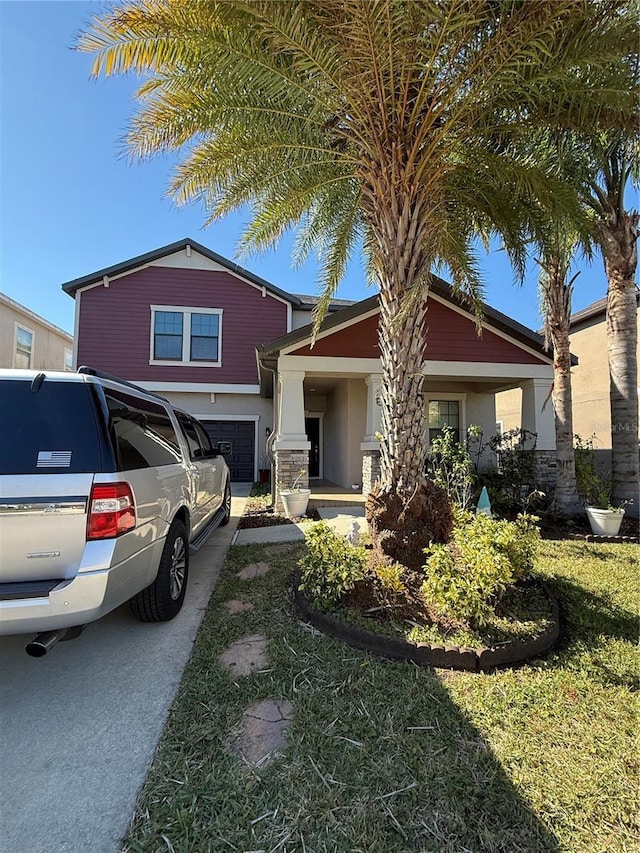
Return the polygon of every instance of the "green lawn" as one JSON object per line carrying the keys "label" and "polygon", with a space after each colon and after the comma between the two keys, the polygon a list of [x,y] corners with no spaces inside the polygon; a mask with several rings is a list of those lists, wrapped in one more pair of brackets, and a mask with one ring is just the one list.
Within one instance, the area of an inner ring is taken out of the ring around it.
{"label": "green lawn", "polygon": [[[586,853],[637,851],[638,715],[638,549],[632,545],[619,546],[547,541],[542,543],[537,567],[559,590],[566,621],[561,647],[541,661],[493,674],[454,673],[377,660],[300,626],[291,605],[288,580],[301,545],[275,556],[265,557],[265,547],[232,547],[213,596],[143,793],[124,850],[129,851],[191,853],[234,851],[389,853],[480,853],[484,851],[582,851]],[[248,705],[267,697],[290,699],[295,714],[287,748],[272,764],[258,771],[245,769],[224,747]],[[269,636],[272,664],[267,671],[233,682],[216,660],[231,642],[254,632]],[[240,582],[234,574],[248,563],[264,560],[272,566],[267,576]],[[253,601],[256,610],[229,618],[223,603],[232,597]]]}

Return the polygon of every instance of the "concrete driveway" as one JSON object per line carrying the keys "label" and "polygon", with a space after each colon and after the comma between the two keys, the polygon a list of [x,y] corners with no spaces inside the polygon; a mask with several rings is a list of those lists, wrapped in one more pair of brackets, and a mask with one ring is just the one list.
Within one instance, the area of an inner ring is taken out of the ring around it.
{"label": "concrete driveway", "polygon": [[34,635],[0,638],[0,851],[20,853],[116,853],[133,814],[137,797],[145,778],[200,623],[243,508],[248,489],[242,483],[234,489],[231,524],[215,531],[200,552],[192,558],[187,598],[180,614],[171,622],[159,625],[137,623],[126,605],[87,628],[77,640],[59,643],[45,658],[35,659],[25,655],[24,644]]}

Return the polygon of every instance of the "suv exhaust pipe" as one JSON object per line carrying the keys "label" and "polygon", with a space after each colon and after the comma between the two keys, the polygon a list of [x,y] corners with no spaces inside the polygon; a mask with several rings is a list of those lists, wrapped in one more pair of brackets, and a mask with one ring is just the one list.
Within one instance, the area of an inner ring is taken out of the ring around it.
{"label": "suv exhaust pipe", "polygon": [[85,626],[76,626],[73,627],[55,630],[38,634],[35,638],[26,645],[25,650],[27,654],[33,657],[44,657],[59,641],[70,640],[78,637],[83,630]]}

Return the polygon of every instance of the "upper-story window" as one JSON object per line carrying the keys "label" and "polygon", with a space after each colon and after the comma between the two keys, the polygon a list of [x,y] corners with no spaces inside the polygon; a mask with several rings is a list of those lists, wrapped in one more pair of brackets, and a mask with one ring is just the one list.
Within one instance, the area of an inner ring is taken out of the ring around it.
{"label": "upper-story window", "polygon": [[71,349],[65,348],[64,353],[64,371],[73,371],[73,352]]}
{"label": "upper-story window", "polygon": [[15,333],[14,368],[28,369],[32,367],[33,349],[35,334],[32,330],[26,328],[16,323]]}
{"label": "upper-story window", "polygon": [[151,306],[151,341],[150,364],[205,366],[221,366],[222,336],[222,309],[216,309],[166,306]]}

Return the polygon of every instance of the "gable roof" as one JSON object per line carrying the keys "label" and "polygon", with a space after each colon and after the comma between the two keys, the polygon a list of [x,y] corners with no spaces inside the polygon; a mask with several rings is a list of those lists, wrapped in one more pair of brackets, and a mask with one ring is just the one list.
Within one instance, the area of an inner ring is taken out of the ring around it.
{"label": "gable roof", "polygon": [[171,254],[184,250],[188,247],[212,261],[258,286],[263,287],[269,292],[287,301],[294,307],[299,307],[302,303],[300,297],[284,291],[262,278],[189,238],[178,241],[149,252],[62,284],[62,289],[74,298],[77,291],[81,288],[102,282],[105,277],[109,278],[122,275],[135,269],[142,267]]}
{"label": "gable roof", "polygon": [[[313,324],[308,324],[256,348],[260,377],[261,393],[267,392],[270,384],[280,351],[293,345],[311,340]],[[547,361],[552,360],[552,355],[545,350],[543,337],[536,332],[489,306],[485,305],[482,312],[482,320],[489,326],[504,333],[516,342],[523,344]],[[376,295],[352,304],[325,317],[320,327],[319,334],[330,331],[336,327],[359,318],[378,308],[380,296]],[[473,314],[473,308],[463,296],[454,293],[450,285],[432,274],[429,291],[462,310]],[[572,363],[578,362],[572,355]]]}
{"label": "gable roof", "polygon": [[[544,338],[529,328],[508,317],[490,306],[486,305],[483,308],[483,320],[518,341],[532,348],[542,356],[549,359],[550,355],[544,348]],[[352,304],[325,317],[320,328],[320,332],[325,332],[338,325],[358,317],[378,307],[379,298],[377,294],[364,300]],[[276,355],[284,348],[311,337],[312,323],[293,331],[258,348],[259,354],[265,356]],[[436,276],[431,276],[430,291],[460,308],[472,314],[473,310],[468,302],[461,296],[454,293],[450,285]]]}

